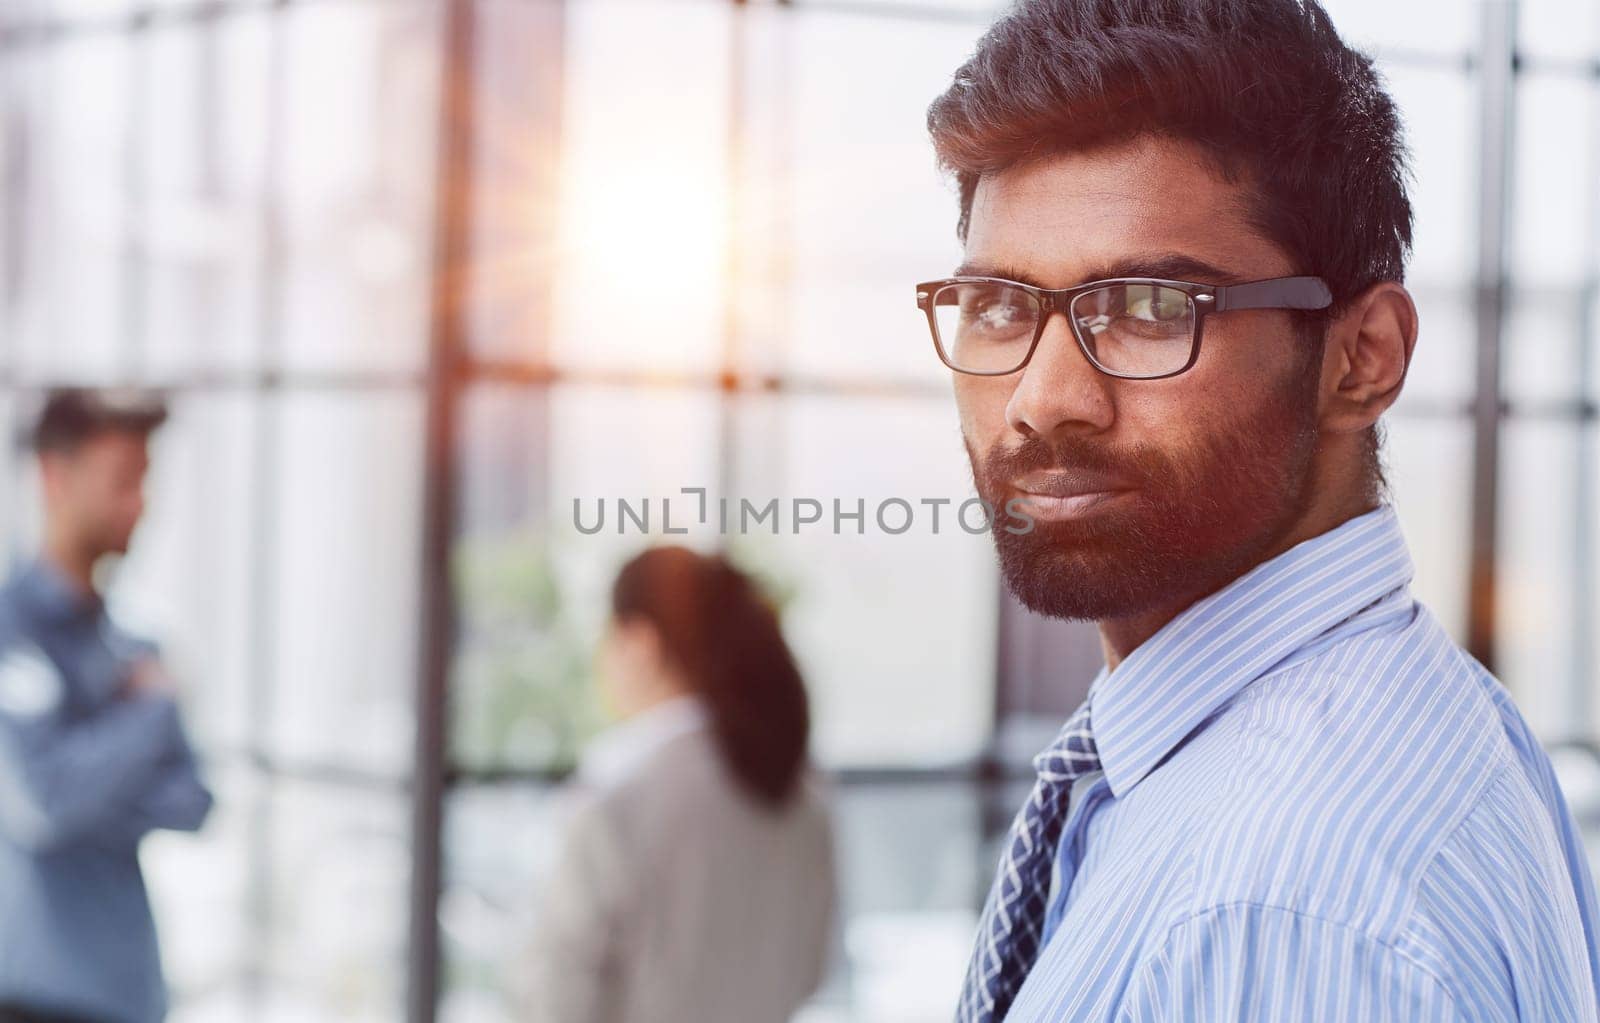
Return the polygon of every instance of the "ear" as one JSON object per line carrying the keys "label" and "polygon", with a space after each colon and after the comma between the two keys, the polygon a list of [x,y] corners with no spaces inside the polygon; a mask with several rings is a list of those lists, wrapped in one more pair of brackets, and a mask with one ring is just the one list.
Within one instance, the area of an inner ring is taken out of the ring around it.
{"label": "ear", "polygon": [[1398,399],[1410,364],[1418,330],[1418,319],[1414,303],[1405,288],[1397,282],[1377,282],[1354,298],[1345,312],[1329,324],[1323,362],[1320,428],[1333,433],[1356,433],[1368,429]]}
{"label": "ear", "polygon": [[70,454],[57,451],[49,451],[39,455],[37,461],[40,485],[44,494],[48,497],[58,492],[69,467]]}
{"label": "ear", "polygon": [[660,639],[658,631],[651,621],[642,614],[614,621],[613,626],[618,640],[629,658],[637,663],[652,664],[660,657]]}

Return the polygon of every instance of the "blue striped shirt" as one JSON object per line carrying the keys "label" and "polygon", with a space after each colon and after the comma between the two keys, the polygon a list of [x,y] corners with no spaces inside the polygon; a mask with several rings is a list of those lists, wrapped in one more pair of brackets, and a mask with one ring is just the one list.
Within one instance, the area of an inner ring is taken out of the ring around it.
{"label": "blue striped shirt", "polygon": [[1057,863],[1043,947],[1007,1018],[1008,1023],[1179,1020],[1596,1021],[1597,1015],[1596,897],[1580,838],[1547,758],[1499,681],[1457,645],[1407,587],[1414,571],[1394,511],[1386,504],[1263,563],[1183,612],[1090,686],[1092,722],[1104,770],[1077,781]]}

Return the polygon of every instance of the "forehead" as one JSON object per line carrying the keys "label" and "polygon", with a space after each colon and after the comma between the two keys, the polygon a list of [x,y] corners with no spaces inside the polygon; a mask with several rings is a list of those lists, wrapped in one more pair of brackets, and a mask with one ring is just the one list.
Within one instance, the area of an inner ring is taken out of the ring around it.
{"label": "forehead", "polygon": [[102,464],[110,463],[131,466],[142,466],[148,462],[148,439],[142,434],[120,430],[107,430],[95,434],[83,441],[76,451],[80,461]]}
{"label": "forehead", "polygon": [[1066,287],[1107,274],[1101,269],[1122,267],[1145,256],[1178,254],[1235,272],[1240,279],[1293,272],[1290,259],[1249,222],[1247,211],[1253,193],[1246,181],[1227,182],[1197,145],[1147,136],[1123,143],[1049,156],[981,177],[974,196],[965,249],[966,266],[1011,268],[1044,287]]}

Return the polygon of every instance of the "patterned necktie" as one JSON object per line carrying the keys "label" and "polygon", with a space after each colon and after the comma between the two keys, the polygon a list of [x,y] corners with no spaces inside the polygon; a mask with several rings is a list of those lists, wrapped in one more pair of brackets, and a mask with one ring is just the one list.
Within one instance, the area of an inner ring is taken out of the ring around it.
{"label": "patterned necktie", "polygon": [[1052,866],[1065,821],[1073,781],[1102,767],[1090,726],[1090,710],[1087,700],[1071,717],[1050,746],[1033,760],[1038,777],[1028,800],[1011,826],[1006,848],[982,914],[973,954],[967,971],[957,1015],[957,1023],[998,1023],[1003,1019],[1038,954],[1048,900]]}

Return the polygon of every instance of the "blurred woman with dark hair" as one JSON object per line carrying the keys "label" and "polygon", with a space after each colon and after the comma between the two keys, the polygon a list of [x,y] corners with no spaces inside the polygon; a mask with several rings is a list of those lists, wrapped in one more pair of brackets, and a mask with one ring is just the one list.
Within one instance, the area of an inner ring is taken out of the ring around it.
{"label": "blurred woman with dark hair", "polygon": [[820,983],[828,957],[836,897],[831,823],[820,788],[806,761],[810,717],[803,682],[772,607],[749,579],[724,559],[670,546],[649,549],[624,565],[612,588],[611,617],[599,656],[604,695],[621,721],[589,746],[578,771],[582,795],[573,811],[554,874],[544,891],[530,969],[521,984],[531,1019],[542,1023],[776,1023],[788,1020]]}

